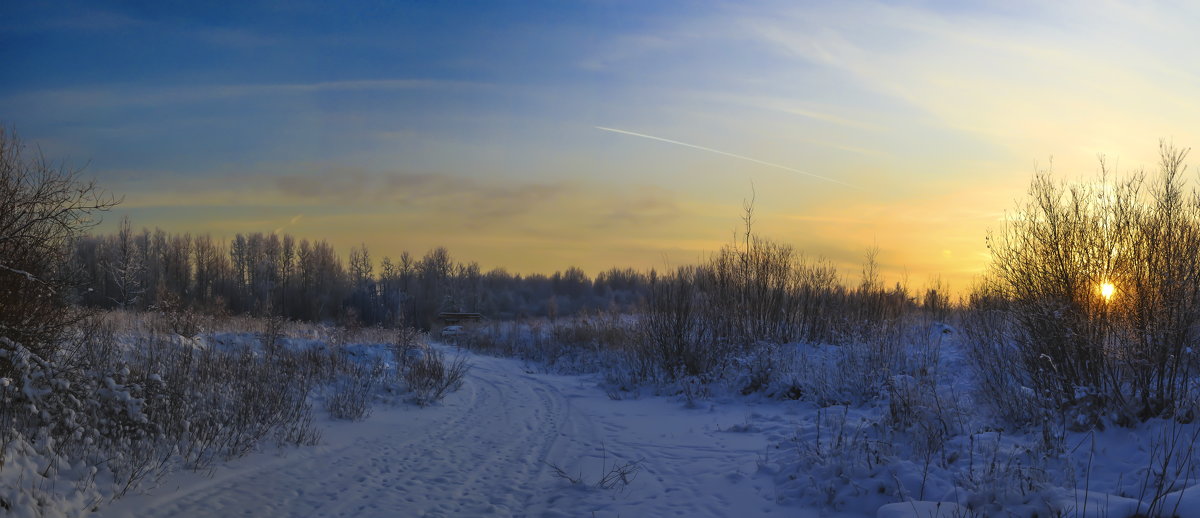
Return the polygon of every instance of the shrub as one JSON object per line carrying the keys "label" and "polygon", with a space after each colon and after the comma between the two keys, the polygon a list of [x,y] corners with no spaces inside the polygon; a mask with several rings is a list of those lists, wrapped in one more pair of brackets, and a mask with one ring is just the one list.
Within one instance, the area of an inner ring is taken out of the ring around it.
{"label": "shrub", "polygon": [[1054,405],[1044,401],[1044,395],[1039,395],[1030,387],[1033,383],[1029,378],[1029,373],[1020,367],[1022,353],[1011,338],[1014,334],[1007,301],[999,294],[985,292],[985,288],[980,288],[972,295],[967,311],[963,311],[963,327],[968,345],[966,351],[973,370],[976,375],[976,388],[980,401],[988,401],[1001,419],[1018,424],[1031,424],[1044,421],[1049,418]]}
{"label": "shrub", "polygon": [[154,327],[159,333],[174,334],[186,338],[194,338],[204,331],[204,324],[207,319],[205,315],[194,308],[184,306],[177,295],[165,291],[159,297],[159,302],[151,308],[155,313]]}
{"label": "shrub", "polygon": [[465,356],[458,356],[448,360],[443,353],[433,348],[427,348],[420,358],[410,363],[404,374],[404,379],[412,395],[413,401],[421,406],[426,406],[441,400],[450,392],[458,390],[462,385],[466,375],[470,368]]}
{"label": "shrub", "polygon": [[392,345],[392,352],[398,368],[402,371],[407,368],[412,361],[418,357],[426,346],[422,343],[420,331],[416,328],[403,325],[396,331]]}
{"label": "shrub", "polygon": [[372,400],[378,387],[384,382],[386,375],[384,364],[378,360],[370,364],[350,363],[345,373],[340,376],[334,381],[332,391],[325,400],[325,409],[336,419],[342,419],[356,421],[365,419],[370,416],[372,408]]}
{"label": "shrub", "polygon": [[[212,348],[194,348],[191,344],[157,334],[117,337],[117,330],[104,318],[85,320],[57,359],[50,359],[0,336],[0,356],[10,367],[10,376],[0,378],[0,488],[0,501],[31,506],[36,514],[51,505],[68,514],[101,503],[89,500],[107,494],[117,496],[178,466],[201,470],[212,463],[246,454],[269,442],[280,444],[315,444],[320,434],[313,427],[308,395],[318,383],[326,383],[345,370],[344,360],[315,349],[263,357],[246,348],[228,351]],[[120,313],[120,317],[130,321],[130,314]]]}
{"label": "shrub", "polygon": [[673,275],[660,278],[652,278],[649,296],[641,318],[645,340],[645,345],[638,352],[647,358],[639,363],[673,378],[676,374],[686,376],[700,376],[709,374],[710,370],[721,360],[719,346],[705,341],[707,337],[701,336],[699,327],[701,320],[696,309],[696,279],[697,269],[693,267],[681,267]]}
{"label": "shrub", "polygon": [[[852,361],[869,365],[876,371],[891,365],[898,355],[899,334],[903,329],[906,314],[918,307],[902,285],[887,290],[879,278],[874,247],[868,251],[861,284],[852,290],[839,283],[836,269],[825,259],[810,260],[790,247],[760,237],[752,232],[753,206],[746,204],[745,231],[740,241],[723,247],[705,265],[682,267],[667,275],[652,277],[639,322],[643,337],[641,347],[631,351],[626,360],[640,378],[675,380],[677,376],[698,377],[707,382],[744,367],[755,371],[741,374],[761,378],[764,372],[757,363],[744,361],[760,355],[760,344],[782,344],[796,341],[858,346],[846,353],[868,355]],[[929,307],[942,310],[942,297],[934,293],[927,297]],[[880,388],[886,376],[875,375],[864,383]],[[753,381],[739,389],[759,390],[767,385]]]}
{"label": "shrub", "polygon": [[[1192,394],[1186,382],[1197,372],[1195,355],[1190,347],[1200,336],[1200,194],[1185,191],[1182,175],[1187,152],[1162,143],[1159,176],[1149,183],[1142,172],[1121,181],[1111,181],[1103,159],[1098,182],[1070,185],[1053,181],[1048,173],[1037,174],[1031,185],[1029,201],[1017,209],[1002,230],[989,236],[992,263],[987,283],[974,297],[976,308],[990,312],[986,317],[973,319],[974,357],[987,391],[1011,397],[1023,386],[1058,409],[1072,408],[1092,422],[1102,415],[1114,415],[1119,422],[1186,413],[1190,419]],[[1009,402],[1001,413],[1019,413]],[[1015,376],[995,371],[1016,367]]]}
{"label": "shrub", "polygon": [[797,495],[804,503],[821,505],[848,512],[863,512],[896,500],[897,487],[892,480],[888,466],[894,459],[891,442],[878,439],[878,424],[862,417],[850,416],[848,408],[831,407],[818,411],[813,422],[806,422],[792,439],[793,452],[786,468],[776,474],[776,482],[791,494]]}
{"label": "shrub", "polygon": [[[55,166],[42,155],[28,156],[21,141],[10,131],[0,128],[0,334],[12,344],[20,344],[38,357],[48,360],[54,359],[65,336],[84,314],[69,307],[67,297],[77,280],[69,261],[69,244],[97,222],[90,217],[117,204],[117,200],[81,177],[81,173]],[[0,378],[13,374],[13,367],[8,359],[0,358]]]}

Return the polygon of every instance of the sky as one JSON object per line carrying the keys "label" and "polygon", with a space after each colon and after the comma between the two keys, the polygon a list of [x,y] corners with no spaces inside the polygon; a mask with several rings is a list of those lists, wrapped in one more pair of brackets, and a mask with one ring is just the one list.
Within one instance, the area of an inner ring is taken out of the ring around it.
{"label": "sky", "polygon": [[919,289],[938,279],[958,291],[967,290],[989,263],[985,239],[1023,199],[1034,172],[1052,167],[1058,177],[1076,182],[1094,177],[1102,153],[1126,172],[1155,167],[1160,138],[1185,147],[1200,143],[1200,5],[1189,2],[873,2],[539,1],[517,2],[278,2],[3,2],[0,8],[0,121],[43,155],[84,171],[125,201],[105,218],[104,231],[127,215],[135,226],[230,237],[239,232],[279,232],[329,241],[343,252],[365,243],[376,258],[446,246],[455,258],[520,273],[549,272],[577,265],[592,275],[611,267],[666,268],[702,261],[740,232],[743,203],[754,200],[756,233],[832,262],[853,283],[868,248],[877,247],[883,278]]}

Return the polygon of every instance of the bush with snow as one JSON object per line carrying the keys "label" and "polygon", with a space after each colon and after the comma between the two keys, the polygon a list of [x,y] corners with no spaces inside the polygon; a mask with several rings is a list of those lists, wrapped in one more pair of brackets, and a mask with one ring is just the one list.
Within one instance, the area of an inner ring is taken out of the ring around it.
{"label": "bush with snow", "polygon": [[7,339],[0,338],[0,355],[10,367],[11,375],[0,382],[0,476],[0,506],[37,516],[80,513],[178,468],[198,469],[254,451],[264,444],[315,444],[320,434],[312,425],[312,409],[307,397],[316,385],[327,382],[336,370],[336,360],[311,351],[282,353],[268,358],[247,347],[204,347],[156,334],[118,338],[110,327],[96,326],[63,349],[73,355],[45,358]]}
{"label": "bush with snow", "polygon": [[[1143,173],[1120,180],[1110,178],[1104,161],[1099,181],[1069,185],[1053,181],[1048,174],[1038,174],[1030,187],[1030,200],[1007,219],[1006,226],[988,238],[993,261],[985,285],[972,296],[972,313],[984,313],[968,321],[982,351],[975,355],[977,368],[985,382],[984,389],[1000,397],[996,410],[1019,418],[1025,404],[1048,404],[1053,412],[1068,411],[1080,417],[1079,426],[1088,429],[1106,420],[1126,424],[1161,416],[1194,419],[1198,397],[1192,382],[1200,370],[1200,358],[1193,349],[1200,336],[1200,216],[1200,192],[1185,190],[1183,162],[1188,152],[1163,143],[1158,179],[1147,184]],[[1020,393],[1032,391],[1032,401]]]}
{"label": "bush with snow", "polygon": [[351,362],[336,378],[332,383],[330,391],[325,398],[325,408],[333,418],[356,421],[365,419],[371,415],[372,403],[378,389],[387,383],[388,371],[384,363],[378,359],[368,362]]}
{"label": "bush with snow", "polygon": [[434,348],[428,348],[420,358],[409,363],[403,373],[403,379],[412,395],[412,400],[420,406],[426,406],[440,401],[449,393],[459,389],[462,385],[470,367],[465,356],[458,356],[447,358],[445,354]]}

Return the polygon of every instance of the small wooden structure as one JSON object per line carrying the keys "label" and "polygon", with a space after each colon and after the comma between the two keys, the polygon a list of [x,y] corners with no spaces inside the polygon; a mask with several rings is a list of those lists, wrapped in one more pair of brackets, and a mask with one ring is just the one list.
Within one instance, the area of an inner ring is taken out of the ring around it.
{"label": "small wooden structure", "polygon": [[441,312],[437,318],[445,325],[454,325],[461,324],[465,322],[471,322],[480,320],[483,316],[479,313],[469,312]]}

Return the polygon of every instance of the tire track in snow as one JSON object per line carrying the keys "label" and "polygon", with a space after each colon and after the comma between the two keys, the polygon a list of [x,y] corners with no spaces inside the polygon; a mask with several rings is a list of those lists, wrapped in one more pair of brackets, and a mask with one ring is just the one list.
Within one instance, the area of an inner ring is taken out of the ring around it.
{"label": "tire track in snow", "polygon": [[336,423],[328,432],[368,430],[344,444],[288,451],[285,458],[261,453],[233,462],[231,468],[218,468],[212,479],[188,483],[179,492],[160,487],[156,496],[135,496],[118,502],[103,512],[104,516],[471,516],[535,516],[559,506],[558,479],[550,473],[544,462],[557,462],[556,456],[568,455],[572,442],[561,440],[566,433],[592,429],[585,416],[570,409],[567,400],[551,386],[521,372],[514,362],[473,356],[473,367],[460,391],[449,396],[442,405],[429,408],[377,408],[376,415],[362,423]]}
{"label": "tire track in snow", "polygon": [[[153,494],[130,497],[102,510],[106,517],[222,516],[330,516],[395,517],[520,516],[555,518],[580,516],[813,516],[817,513],[777,505],[771,476],[758,473],[755,460],[767,453],[768,441],[762,433],[728,431],[732,425],[761,425],[780,433],[790,428],[787,416],[750,414],[747,407],[688,409],[672,397],[612,402],[587,378],[527,373],[518,360],[470,355],[472,367],[462,389],[431,408],[420,409],[406,405],[377,407],[375,415],[363,423],[327,423],[324,446],[288,450],[286,457],[259,453],[217,469],[213,479],[178,473]],[[623,491],[604,491],[591,487],[609,468],[641,459],[641,474]],[[574,485],[556,475],[549,463],[582,477],[586,484]]]}

